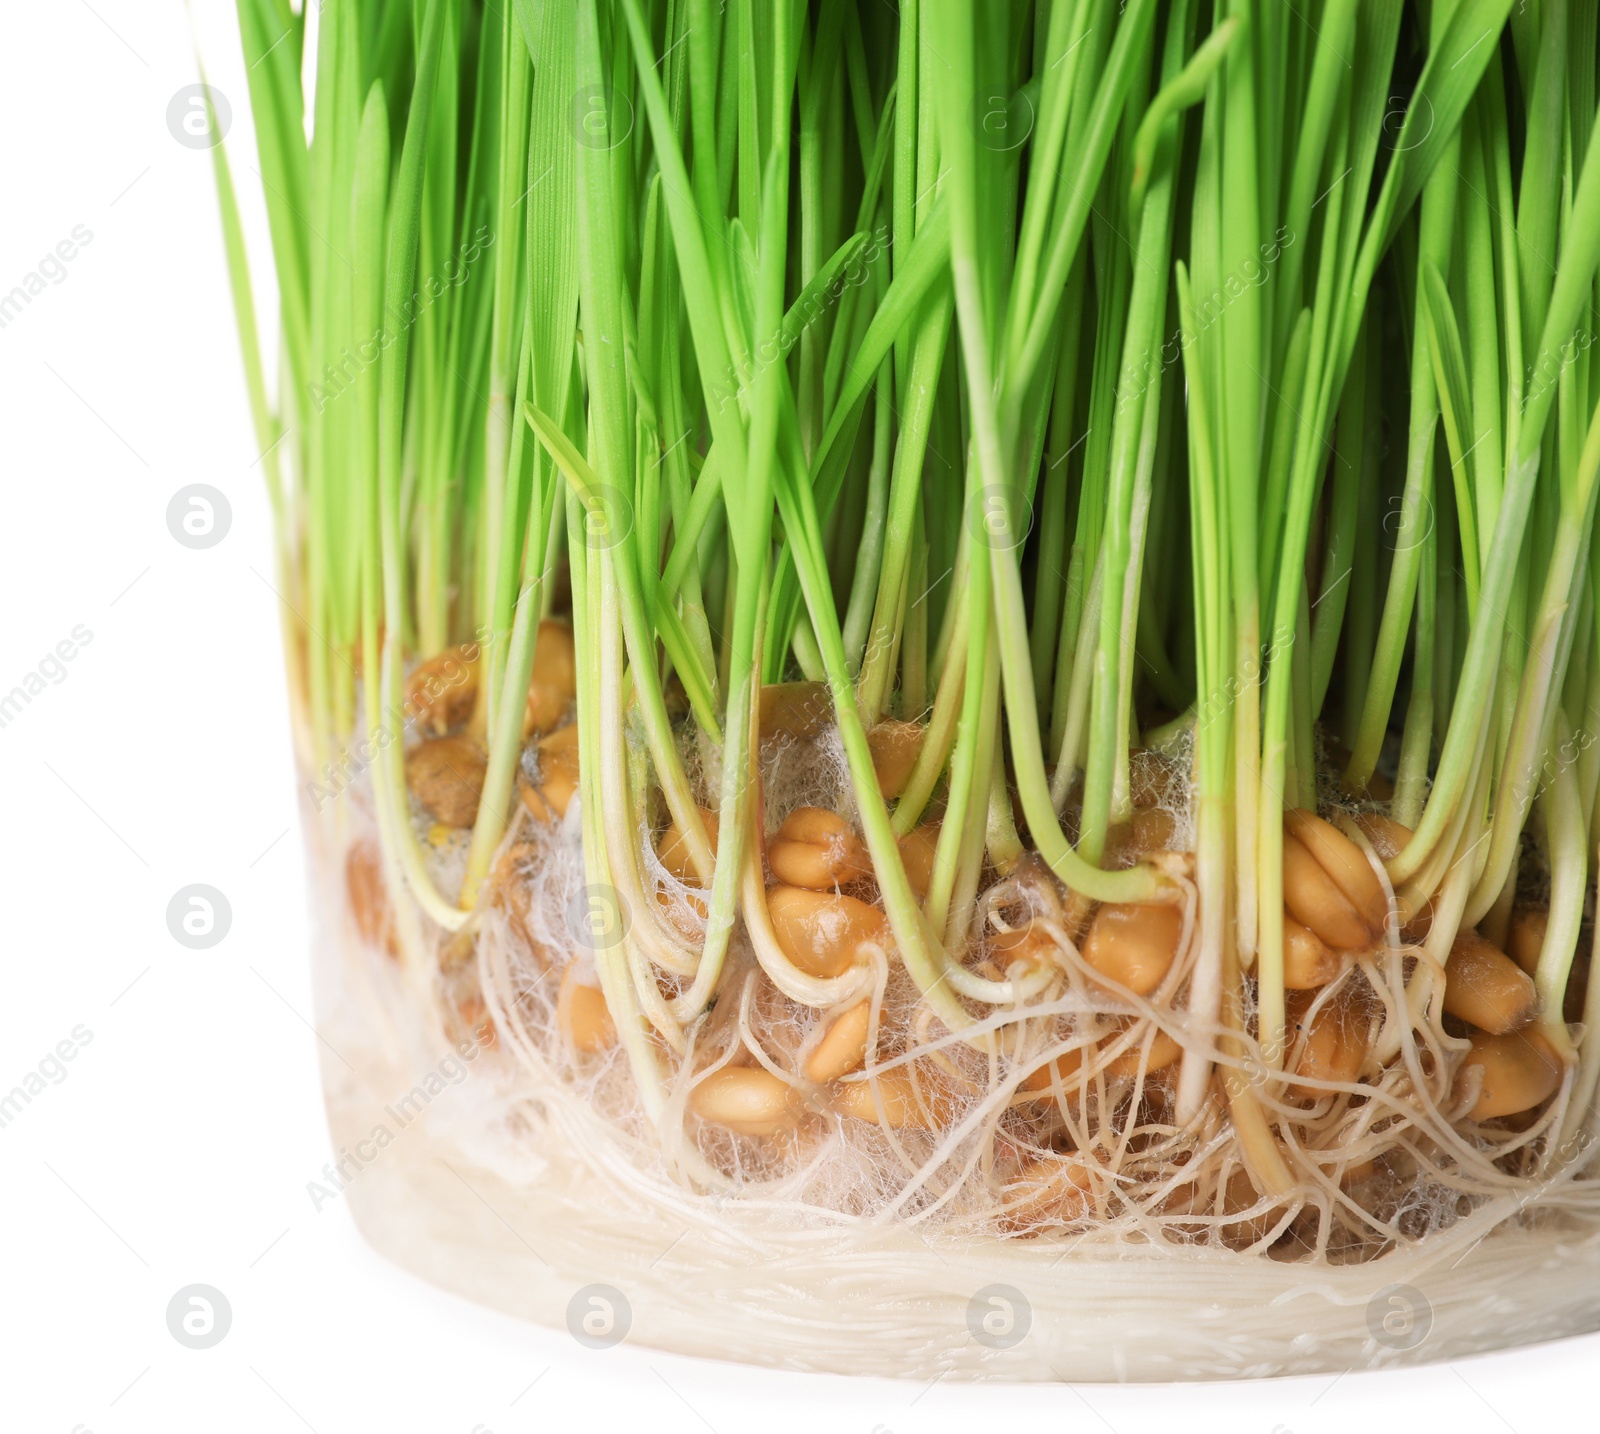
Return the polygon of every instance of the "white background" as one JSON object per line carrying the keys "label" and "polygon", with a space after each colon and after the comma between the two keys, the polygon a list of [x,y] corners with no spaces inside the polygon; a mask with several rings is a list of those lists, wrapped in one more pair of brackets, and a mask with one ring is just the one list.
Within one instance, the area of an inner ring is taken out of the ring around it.
{"label": "white background", "polygon": [[[1596,1337],[1408,1373],[1182,1388],[999,1388],[770,1374],[623,1347],[600,1353],[437,1292],[382,1262],[360,1241],[341,1200],[314,1211],[305,1187],[330,1157],[311,1028],[304,885],[272,594],[268,514],[241,378],[208,153],[179,146],[166,128],[168,100],[198,76],[186,15],[176,0],[9,0],[4,9],[2,294],[81,223],[94,238],[0,336],[0,417],[6,500],[0,580],[0,691],[8,691],[79,623],[94,634],[65,672],[0,732],[6,983],[0,999],[0,1092],[12,1087],[79,1024],[93,1039],[0,1136],[0,1430],[47,1434],[206,1430],[423,1431],[457,1434],[576,1428],[905,1434],[1024,1423],[1049,1429],[1308,1431],[1377,1427],[1534,1431],[1592,1422]],[[194,26],[213,81],[233,106],[230,143],[269,333],[268,249],[232,4],[198,0]],[[234,914],[227,940],[210,951],[188,951],[169,936],[164,912],[175,890],[200,881],[224,890]],[[164,515],[173,492],[194,481],[217,486],[232,501],[232,529],[216,548],[191,552],[170,537]],[[234,1312],[227,1338],[209,1351],[183,1348],[166,1329],[168,1299],[192,1282],[222,1289]]]}

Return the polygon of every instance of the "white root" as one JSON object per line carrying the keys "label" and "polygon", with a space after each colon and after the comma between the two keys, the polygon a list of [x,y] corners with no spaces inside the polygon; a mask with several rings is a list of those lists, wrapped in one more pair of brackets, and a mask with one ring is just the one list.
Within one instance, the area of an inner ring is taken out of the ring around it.
{"label": "white root", "polygon": [[[1182,901],[1182,931],[1171,967],[1147,997],[1117,986],[1089,965],[1073,940],[1055,879],[1029,861],[981,893],[974,906],[974,952],[958,968],[982,994],[971,1026],[947,1030],[890,950],[866,945],[844,976],[815,978],[787,959],[767,914],[759,842],[744,856],[741,927],[731,946],[718,1001],[687,1026],[674,1019],[673,1004],[692,979],[632,950],[629,965],[637,1008],[656,1027],[663,1085],[657,1109],[646,1111],[621,1048],[580,1056],[560,1040],[556,980],[569,948],[563,906],[585,878],[575,822],[551,827],[526,819],[506,839],[533,843],[520,925],[487,908],[478,915],[476,978],[510,1072],[579,1125],[599,1167],[627,1188],[677,1183],[687,1201],[732,1198],[800,1222],[901,1223],[960,1234],[1065,1235],[1098,1247],[1135,1241],[1177,1251],[1200,1245],[1258,1253],[1290,1242],[1302,1259],[1347,1261],[1410,1246],[1486,1211],[1508,1219],[1533,1201],[1562,1208],[1600,1206],[1595,1190],[1573,1177],[1589,1146],[1576,1141],[1594,1072],[1572,1064],[1554,1098],[1518,1130],[1466,1120],[1476,1090],[1455,1078],[1467,1045],[1442,1027],[1443,969],[1431,946],[1404,945],[1391,918],[1382,948],[1359,959],[1301,1010],[1306,1028],[1339,1001],[1366,1007],[1365,1061],[1354,1081],[1295,1075],[1293,1099],[1279,1077],[1251,1085],[1293,1181],[1288,1191],[1268,1195],[1254,1188],[1214,1070],[1264,1071],[1257,1041],[1194,1005],[1207,945],[1206,908],[1180,854],[1161,859]],[[788,1135],[742,1135],[693,1114],[691,1091],[728,1065],[757,1066],[790,1090],[796,1128]],[[806,1061],[839,1014],[866,1001],[870,1010],[864,1067],[843,1079],[870,1092],[868,1119],[839,1114],[832,1091],[805,1078]],[[1435,929],[1450,927],[1474,862],[1461,850],[1434,899]],[[643,840],[637,846],[640,902],[682,898]],[[783,767],[766,774],[772,824],[818,789],[786,787]],[[989,943],[1027,928],[1027,957],[985,965]],[[1345,824],[1375,868],[1392,912],[1396,893],[1362,832]],[[923,1115],[909,1123],[894,1113],[909,1091]],[[1304,1032],[1287,1053],[1292,1072],[1309,1037]]]}

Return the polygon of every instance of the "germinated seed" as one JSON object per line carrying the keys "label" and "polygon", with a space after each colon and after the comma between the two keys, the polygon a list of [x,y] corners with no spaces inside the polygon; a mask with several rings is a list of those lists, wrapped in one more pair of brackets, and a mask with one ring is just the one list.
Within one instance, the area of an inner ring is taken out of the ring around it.
{"label": "germinated seed", "polygon": [[1179,1060],[1183,1051],[1181,1044],[1165,1030],[1157,1028],[1149,1043],[1149,1051],[1145,1051],[1143,1037],[1102,1067],[1107,1080],[1130,1079],[1139,1074],[1141,1067],[1147,1076],[1166,1069]]}
{"label": "germinated seed", "polygon": [[558,997],[558,1021],[563,1035],[571,1047],[581,1053],[594,1054],[610,1048],[616,1043],[617,1032],[602,991],[581,969],[582,963],[575,960],[568,965],[563,974]]}
{"label": "germinated seed", "polygon": [[1457,1072],[1457,1085],[1463,1087],[1475,1072],[1481,1074],[1479,1093],[1467,1116],[1474,1121],[1485,1121],[1518,1114],[1538,1106],[1555,1092],[1562,1079],[1562,1061],[1536,1029],[1499,1034],[1474,1032],[1470,1038],[1472,1046]]}
{"label": "germinated seed", "polygon": [[1001,973],[1018,964],[1029,967],[1043,966],[1057,959],[1058,948],[1055,939],[1042,922],[1030,922],[1025,926],[991,936],[987,946],[989,958],[996,969]]}
{"label": "germinated seed", "polygon": [[1330,874],[1307,847],[1295,836],[1286,831],[1283,844],[1283,888],[1285,905],[1292,915],[1332,948],[1348,950],[1365,950],[1373,946],[1381,933],[1381,923],[1375,927],[1350,900]]}
{"label": "germinated seed", "polygon": [[1510,958],[1470,928],[1458,933],[1445,966],[1446,983],[1443,1003],[1445,1011],[1491,1034],[1500,1034],[1520,1028],[1537,1014],[1538,1000],[1534,980]]}
{"label": "germinated seed", "polygon": [[864,1062],[867,1053],[870,1016],[870,1001],[864,999],[835,1017],[822,1038],[807,1059],[804,1068],[806,1078],[819,1084],[830,1083],[859,1068]]}
{"label": "germinated seed", "polygon": [[767,861],[772,874],[781,882],[818,891],[828,891],[872,875],[872,864],[866,848],[847,822],[835,812],[815,807],[801,807],[790,813],[767,846]]}
{"label": "germinated seed", "polygon": [[486,755],[477,743],[464,736],[447,736],[428,740],[411,749],[405,757],[406,783],[426,811],[439,823],[449,828],[470,828],[475,820],[487,767]]}
{"label": "germinated seed", "polygon": [[1161,904],[1108,904],[1099,908],[1082,949],[1083,960],[1103,976],[1142,996],[1154,990],[1166,975],[1176,955],[1182,928],[1182,915],[1176,906]]}
{"label": "germinated seed", "polygon": [[421,663],[412,671],[405,684],[406,711],[414,715],[419,731],[426,735],[441,736],[471,718],[478,694],[478,646],[474,643],[446,649]]}
{"label": "germinated seed", "polygon": [[832,720],[833,712],[831,698],[826,684],[818,682],[795,682],[763,685],[760,698],[760,734],[763,741],[781,737],[798,740],[815,736]]}
{"label": "germinated seed", "polygon": [[886,950],[893,944],[887,919],[881,911],[851,896],[822,893],[782,884],[767,891],[769,914],[779,945],[790,962],[811,976],[827,978],[844,974],[855,963],[858,951],[868,942]]}
{"label": "germinated seed", "polygon": [[1149,807],[1135,812],[1130,819],[1110,829],[1104,855],[1104,863],[1109,869],[1130,867],[1152,853],[1169,849],[1176,835],[1176,822],[1171,812],[1162,807]]}
{"label": "germinated seed", "polygon": [[1414,835],[1411,829],[1388,817],[1375,812],[1362,812],[1353,816],[1352,820],[1372,846],[1376,855],[1384,862],[1392,860],[1408,845]]}
{"label": "germinated seed", "polygon": [[1520,968],[1530,976],[1536,975],[1539,959],[1542,954],[1548,922],[1548,910],[1528,907],[1518,907],[1513,912],[1508,935],[1508,953]]}
{"label": "germinated seed", "polygon": [[940,828],[938,823],[928,823],[918,827],[900,839],[899,849],[908,880],[913,890],[919,898],[925,899],[932,882]]}
{"label": "germinated seed", "polygon": [[798,1121],[791,1099],[791,1087],[762,1067],[724,1067],[699,1083],[690,1094],[689,1105],[701,1119],[747,1136],[771,1136],[784,1134],[796,1129]]}
{"label": "germinated seed", "polygon": [[1091,1176],[1081,1156],[1029,1160],[1001,1190],[1002,1213],[1000,1217],[1002,1228],[1014,1231],[1028,1230],[1047,1225],[1066,1224],[1085,1218],[1093,1212]]}
{"label": "germinated seed", "polygon": [[1338,976],[1351,958],[1347,952],[1338,952],[1331,948],[1314,933],[1286,912],[1283,925],[1284,961],[1284,984],[1287,989],[1309,989],[1326,985]]}
{"label": "germinated seed", "polygon": [[1019,1090],[1051,1093],[1057,1081],[1066,1087],[1070,1094],[1078,1085],[1076,1078],[1083,1065],[1085,1047],[1076,1047],[1051,1061],[1046,1062],[1031,1071],[1019,1084]]}
{"label": "germinated seed", "polygon": [[[659,856],[665,869],[679,881],[692,886],[699,886],[703,884],[694,866],[687,840],[674,821],[668,827],[660,843]],[[705,827],[713,855],[717,849],[719,826],[717,814],[705,808],[698,808]]]}
{"label": "germinated seed", "polygon": [[535,817],[543,821],[557,820],[565,816],[569,804],[580,783],[578,725],[570,724],[552,733],[537,744],[539,782],[537,787],[519,777],[519,786],[525,804]]}
{"label": "germinated seed", "polygon": [[547,618],[540,623],[531,678],[524,715],[523,738],[552,730],[561,720],[576,695],[576,659],[572,630],[567,623]]}
{"label": "germinated seed", "polygon": [[[1309,1022],[1305,1019],[1315,998],[1313,992],[1292,994],[1287,1004],[1292,1042],[1305,1035],[1293,1072],[1304,1081],[1355,1083],[1362,1072],[1367,1050],[1368,1023],[1362,1005],[1344,994],[1327,1001]],[[1288,1093],[1292,1098],[1311,1103],[1331,1093],[1297,1081],[1289,1084]]]}
{"label": "germinated seed", "polygon": [[879,788],[885,798],[891,800],[900,796],[908,783],[921,749],[925,728],[919,723],[885,719],[871,728],[867,735]]}
{"label": "germinated seed", "polygon": [[882,1116],[873,1098],[872,1083],[867,1079],[843,1081],[833,1087],[832,1106],[841,1115],[860,1120],[886,1124],[893,1128],[939,1129],[949,1124],[954,1111],[949,1092],[932,1076],[921,1072],[915,1082],[907,1068],[897,1067],[876,1077],[877,1093],[882,1109]]}
{"label": "germinated seed", "polygon": [[1364,946],[1381,938],[1389,907],[1381,883],[1365,853],[1332,824],[1308,812],[1293,809],[1285,814],[1285,898],[1289,901],[1288,848],[1291,838],[1312,860],[1347,903],[1364,929],[1354,941],[1342,941],[1319,929],[1317,923],[1296,910],[1297,917],[1333,945],[1347,948]]}

